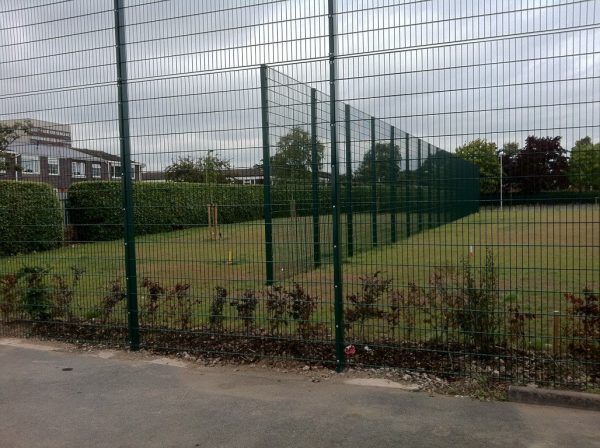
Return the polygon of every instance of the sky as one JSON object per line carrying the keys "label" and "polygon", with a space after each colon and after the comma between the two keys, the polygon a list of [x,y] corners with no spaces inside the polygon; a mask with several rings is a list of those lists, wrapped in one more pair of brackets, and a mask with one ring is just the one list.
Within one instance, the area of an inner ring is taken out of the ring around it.
{"label": "sky", "polygon": [[[340,121],[344,103],[352,107],[353,162],[358,164],[369,146],[370,117],[377,118],[377,139],[388,141],[392,125],[398,136],[407,133],[448,151],[476,138],[484,138],[500,145],[514,141],[522,144],[528,135],[562,136],[565,149],[586,135],[600,141],[600,0],[336,0],[336,86]],[[132,154],[150,169],[162,169],[180,156],[204,156],[210,149],[235,166],[252,166],[262,158],[261,100],[259,66],[266,63],[271,69],[269,96],[271,144],[295,125],[308,129],[310,88],[318,89],[319,139],[329,148],[329,69],[327,0],[203,0],[133,0],[124,2]],[[70,124],[76,145],[118,154],[117,100],[113,0],[22,0],[0,0],[0,119],[31,118]]]}

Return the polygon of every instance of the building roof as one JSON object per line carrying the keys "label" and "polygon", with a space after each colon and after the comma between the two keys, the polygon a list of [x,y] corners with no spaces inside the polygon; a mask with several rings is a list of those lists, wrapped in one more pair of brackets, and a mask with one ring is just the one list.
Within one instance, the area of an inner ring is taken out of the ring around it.
{"label": "building roof", "polygon": [[71,148],[74,150],[85,154],[105,160],[109,161],[120,162],[121,159],[119,155],[116,155],[105,152],[106,151],[88,149],[84,148]]}

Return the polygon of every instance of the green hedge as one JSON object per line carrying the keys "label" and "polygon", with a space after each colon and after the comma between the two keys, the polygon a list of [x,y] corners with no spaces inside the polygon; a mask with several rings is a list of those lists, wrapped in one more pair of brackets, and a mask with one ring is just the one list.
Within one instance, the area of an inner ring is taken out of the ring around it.
{"label": "green hedge", "polygon": [[63,214],[60,202],[50,186],[44,183],[39,183],[16,181],[0,181],[0,255],[9,255],[28,252],[46,250],[60,245],[63,238]]}
{"label": "green hedge", "polygon": [[[207,186],[202,184],[166,182],[162,183],[134,183],[134,194],[136,233],[140,235],[183,229],[191,227],[207,225],[207,206],[211,201],[219,205],[219,223],[226,224],[263,219],[263,187],[231,184]],[[120,239],[123,234],[122,223],[121,186],[119,182],[75,183],[69,191],[69,211],[70,223],[75,227],[77,239],[81,241],[98,241]],[[291,202],[295,201],[296,216],[307,216],[312,214],[312,193],[310,185],[285,183],[272,185],[272,213],[274,218],[289,217],[291,213]],[[369,185],[355,185],[352,192],[354,213],[371,212],[371,190]],[[331,185],[319,184],[319,207],[321,215],[331,213]],[[416,190],[411,191],[410,203],[405,204],[405,186],[399,185],[397,189],[398,204],[396,209],[400,214],[408,207],[414,210],[418,197]],[[389,186],[381,185],[377,188],[380,212],[389,208]],[[345,209],[346,187],[344,183],[340,190],[343,212]]]}
{"label": "green hedge", "polygon": [[[208,224],[208,202],[219,204],[219,223],[226,224],[247,221],[261,218],[263,210],[262,204],[263,191],[261,186],[222,185],[210,186],[201,184],[164,182],[166,183],[134,183],[134,194],[136,233],[140,235],[188,228]],[[120,182],[90,182],[74,184],[69,191],[69,211],[70,223],[75,227],[77,238],[81,241],[94,241],[120,239],[123,234],[122,225],[121,186]]]}

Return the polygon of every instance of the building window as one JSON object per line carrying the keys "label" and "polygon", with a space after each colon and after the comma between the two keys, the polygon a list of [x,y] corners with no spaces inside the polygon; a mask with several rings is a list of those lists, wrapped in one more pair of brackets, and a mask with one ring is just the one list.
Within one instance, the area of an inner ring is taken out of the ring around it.
{"label": "building window", "polygon": [[[110,165],[110,177],[114,179],[120,179],[122,175],[122,172],[120,163],[114,163]],[[135,165],[132,165],[131,170],[131,177],[134,181],[136,177],[135,169]]]}
{"label": "building window", "polygon": [[93,178],[101,178],[101,165],[96,163],[93,163],[91,169]]}
{"label": "building window", "polygon": [[33,156],[21,156],[21,166],[23,174],[40,174],[40,162],[39,157]]}
{"label": "building window", "polygon": [[120,178],[121,178],[121,168],[120,164],[111,164],[110,167],[110,177],[115,179]]}
{"label": "building window", "polygon": [[7,157],[0,157],[0,174],[6,174],[6,172],[9,161]]}
{"label": "building window", "polygon": [[78,178],[84,178],[85,176],[85,162],[72,162],[72,176]]}
{"label": "building window", "polygon": [[48,174],[51,175],[59,175],[59,160],[55,158],[49,158],[48,161]]}

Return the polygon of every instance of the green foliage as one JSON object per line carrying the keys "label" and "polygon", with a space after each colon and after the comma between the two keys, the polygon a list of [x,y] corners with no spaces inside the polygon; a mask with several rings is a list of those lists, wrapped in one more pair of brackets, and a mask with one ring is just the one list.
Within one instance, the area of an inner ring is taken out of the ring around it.
{"label": "green foliage", "polygon": [[600,295],[588,289],[584,289],[581,297],[574,294],[565,294],[565,298],[569,305],[564,332],[568,342],[567,347],[569,352],[578,357],[583,357],[586,359],[598,360],[600,356]]}
{"label": "green foliage", "polygon": [[569,169],[569,180],[574,187],[581,191],[600,191],[600,142],[594,145],[590,137],[586,137],[576,142],[571,151]]}
{"label": "green foliage", "polygon": [[69,320],[71,320],[73,316],[72,315],[71,304],[74,297],[75,289],[85,272],[85,270],[77,267],[71,267],[72,274],[72,278],[70,281],[62,275],[55,274],[52,279],[53,280],[52,291],[53,310],[52,317],[56,318],[61,317],[65,317]]}
{"label": "green foliage", "polygon": [[[211,196],[216,204],[222,205],[219,209],[219,223],[226,224],[259,219],[263,215],[262,200],[263,193],[261,186],[220,185],[212,187],[203,184],[167,182],[169,183],[136,183],[134,187],[135,217],[137,235],[156,233],[193,227],[207,225],[208,221],[208,206]],[[122,237],[121,183],[113,182],[90,182],[74,184],[69,191],[69,208],[70,220],[76,230],[77,238],[81,241],[97,241],[118,239]]]}
{"label": "green foliage", "polygon": [[210,150],[207,156],[195,159],[188,157],[180,158],[165,169],[165,177],[167,181],[198,183],[205,183],[209,184],[213,183],[229,183],[231,180],[228,174],[231,167],[229,161],[223,160],[217,156],[213,156]]}
{"label": "green foliage", "polygon": [[500,164],[497,152],[497,147],[495,143],[487,141],[483,139],[478,139],[456,149],[456,155],[478,166],[480,170],[480,193],[485,194],[499,192]]}
{"label": "green foliage", "polygon": [[255,313],[258,301],[256,295],[254,291],[248,289],[243,293],[241,297],[235,299],[230,302],[230,305],[236,308],[239,317],[242,321],[246,330],[247,331],[251,330],[254,324]]}
{"label": "green foliage", "polygon": [[211,330],[223,330],[224,314],[224,306],[227,300],[228,294],[227,290],[223,287],[217,286],[215,289],[215,293],[212,299],[210,304],[209,317],[209,322]]}
{"label": "green foliage", "polygon": [[[312,144],[310,134],[300,128],[294,128],[287,134],[281,137],[277,144],[275,154],[270,158],[271,172],[274,183],[292,183],[300,181],[309,181],[311,177],[312,167]],[[324,152],[324,145],[317,141],[317,169],[320,170]]]}
{"label": "green foliage", "polygon": [[372,180],[373,168],[374,168],[376,180],[378,184],[389,184],[392,182],[398,183],[401,178],[401,161],[402,159],[400,147],[395,144],[392,149],[390,143],[376,143],[375,148],[375,156],[374,160],[372,148],[365,152],[363,159],[354,174],[354,180],[363,183],[368,183]]}
{"label": "green foliage", "polygon": [[360,277],[361,285],[361,293],[347,296],[348,306],[345,311],[345,318],[348,326],[357,321],[359,325],[359,340],[364,341],[365,336],[364,331],[367,320],[378,317],[382,317],[384,313],[380,307],[380,301],[391,285],[392,281],[379,276],[380,272],[376,272],[373,274]]}
{"label": "green foliage", "polygon": [[287,326],[288,322],[286,318],[287,309],[289,304],[289,296],[285,290],[280,285],[275,285],[269,290],[267,292],[266,308],[269,321],[269,328],[272,335],[279,335],[281,326],[282,324]]}
{"label": "green foliage", "polygon": [[15,160],[13,154],[6,152],[6,150],[10,144],[22,135],[27,133],[31,127],[31,123],[26,120],[22,121],[15,121],[13,124],[9,125],[5,123],[0,123],[0,171],[9,169],[14,166],[18,171],[19,167],[15,166]]}
{"label": "green foliage", "polygon": [[45,268],[38,266],[26,266],[19,270],[16,275],[17,279],[24,282],[21,291],[21,298],[22,308],[33,320],[47,320],[51,318],[53,305],[52,296],[52,290],[48,283],[48,277],[49,271]]}
{"label": "green foliage", "polygon": [[18,278],[16,274],[6,274],[0,277],[0,313],[2,316],[3,320],[8,321],[18,309],[19,303]]}
{"label": "green foliage", "polygon": [[42,183],[7,181],[0,181],[0,256],[36,251],[46,250],[60,245],[63,238],[63,213],[58,199],[49,185]]}
{"label": "green foliage", "polygon": [[102,324],[107,324],[113,314],[114,310],[119,303],[125,300],[127,296],[124,287],[122,286],[121,279],[116,279],[111,281],[107,288],[106,293],[102,298],[100,307],[98,307],[94,315],[98,315]]}
{"label": "green foliage", "polygon": [[181,330],[187,330],[191,329],[194,305],[198,304],[199,300],[190,296],[189,294],[191,286],[189,283],[177,283],[168,290],[166,298],[171,310],[171,315],[174,315]]}

